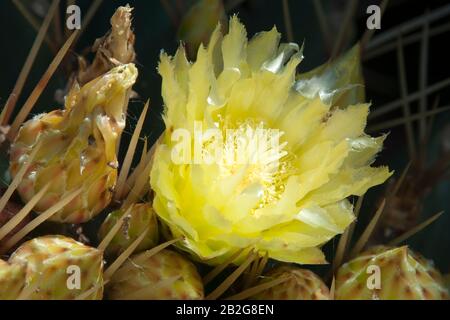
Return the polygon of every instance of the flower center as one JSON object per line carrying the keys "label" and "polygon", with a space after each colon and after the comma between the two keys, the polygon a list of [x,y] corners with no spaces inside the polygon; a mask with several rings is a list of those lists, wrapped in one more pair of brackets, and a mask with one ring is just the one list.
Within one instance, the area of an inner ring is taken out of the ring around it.
{"label": "flower center", "polygon": [[254,190],[259,193],[261,200],[259,204],[260,208],[278,200],[284,188],[284,181],[290,170],[289,169],[288,153],[286,149],[287,142],[281,142],[283,134],[282,130],[267,128],[263,122],[246,121],[232,128],[225,125],[224,128],[226,138],[223,145],[223,154],[219,162],[220,173],[221,177],[228,177],[236,175],[242,176],[235,192],[239,193],[245,190]]}

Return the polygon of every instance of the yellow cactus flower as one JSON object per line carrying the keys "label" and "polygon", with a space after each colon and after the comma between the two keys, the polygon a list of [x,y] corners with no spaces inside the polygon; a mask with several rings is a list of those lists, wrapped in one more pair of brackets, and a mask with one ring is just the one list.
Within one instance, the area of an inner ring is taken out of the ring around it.
{"label": "yellow cactus flower", "polygon": [[155,153],[149,181],[155,193],[154,209],[174,238],[183,238],[177,245],[197,259],[212,265],[222,263],[241,250],[243,255],[252,250],[276,260],[304,264],[320,264],[326,262],[320,247],[341,232],[354,220],[353,207],[346,197],[364,194],[368,188],[383,183],[391,174],[386,167],[371,167],[374,157],[381,150],[384,137],[372,138],[364,133],[370,105],[364,103],[338,106],[324,98],[323,94],[307,95],[300,93],[296,79],[296,68],[303,58],[298,46],[292,43],[279,45],[280,35],[275,28],[267,32],[260,32],[248,42],[245,28],[236,17],[231,17],[228,34],[223,37],[218,26],[212,35],[207,47],[200,46],[195,64],[186,59],[184,48],[180,47],[173,58],[162,52],[159,68],[162,79],[162,93],[165,105],[164,116],[166,131]]}

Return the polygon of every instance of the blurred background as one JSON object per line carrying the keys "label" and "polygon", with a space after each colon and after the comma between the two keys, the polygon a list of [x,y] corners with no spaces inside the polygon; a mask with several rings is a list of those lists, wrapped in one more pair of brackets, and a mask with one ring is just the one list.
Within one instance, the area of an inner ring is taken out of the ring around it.
{"label": "blurred background", "polygon": [[[64,27],[67,5],[75,3],[81,7],[83,29],[80,37],[61,64],[33,110],[33,115],[61,107],[61,94],[71,73],[75,70],[78,55],[90,56],[90,46],[110,28],[109,20],[117,7],[129,3],[134,9],[137,60],[140,74],[135,90],[138,94],[128,110],[128,122],[124,140],[129,139],[145,101],[151,99],[151,108],[143,131],[153,143],[164,129],[161,117],[162,103],[160,92],[161,80],[156,70],[160,50],[174,53],[180,40],[184,41],[191,53],[208,37],[218,21],[225,23],[230,15],[237,14],[246,26],[249,36],[276,25],[284,40],[305,44],[304,59],[298,72],[305,72],[334,59],[360,41],[362,69],[366,92],[366,100],[372,103],[368,132],[373,135],[389,133],[384,149],[376,163],[388,166],[396,172],[391,182],[373,189],[365,196],[355,234],[361,233],[371,218],[380,200],[387,195],[393,196],[377,227],[372,243],[386,243],[441,211],[445,211],[437,220],[407,240],[408,244],[428,258],[433,260],[443,273],[450,272],[450,184],[448,172],[450,161],[450,116],[448,110],[450,103],[450,64],[446,47],[450,39],[450,1],[364,0],[207,0],[116,1],[60,0],[60,10],[53,20],[19,100],[18,107],[23,103],[42,75],[68,35]],[[51,4],[51,0],[6,0],[0,2],[0,37],[3,48],[0,52],[0,109],[4,105],[14,85],[39,28]],[[381,29],[371,33],[366,26],[368,5],[378,4],[382,12]],[[7,155],[3,154],[1,160],[2,181],[7,183]],[[393,184],[408,166],[401,188],[394,190]],[[326,244],[331,261],[338,239]]]}

